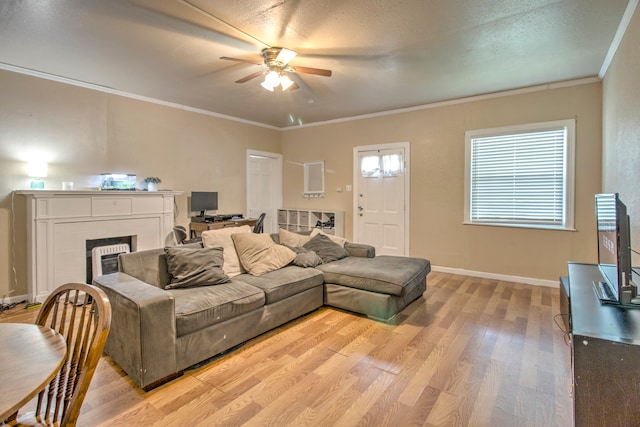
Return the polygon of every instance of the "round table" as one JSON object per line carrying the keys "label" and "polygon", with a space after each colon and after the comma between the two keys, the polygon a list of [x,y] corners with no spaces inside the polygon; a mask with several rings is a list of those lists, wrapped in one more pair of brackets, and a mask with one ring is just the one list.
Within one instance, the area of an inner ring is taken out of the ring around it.
{"label": "round table", "polygon": [[54,377],[62,365],[66,354],[66,345],[64,337],[50,328],[33,324],[15,323],[0,323],[0,422],[6,419],[16,412],[42,390]]}

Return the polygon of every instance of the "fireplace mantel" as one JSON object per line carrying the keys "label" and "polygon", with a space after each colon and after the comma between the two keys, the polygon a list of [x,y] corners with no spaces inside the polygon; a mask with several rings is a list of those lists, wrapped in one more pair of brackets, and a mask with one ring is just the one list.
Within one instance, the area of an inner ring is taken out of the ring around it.
{"label": "fireplace mantel", "polygon": [[77,191],[26,190],[14,192],[27,198],[27,284],[29,301],[43,301],[58,286],[67,282],[86,282],[86,240],[125,236],[132,236],[132,250],[143,250],[161,247],[172,241],[172,228],[174,224],[174,197],[182,192],[172,191]]}

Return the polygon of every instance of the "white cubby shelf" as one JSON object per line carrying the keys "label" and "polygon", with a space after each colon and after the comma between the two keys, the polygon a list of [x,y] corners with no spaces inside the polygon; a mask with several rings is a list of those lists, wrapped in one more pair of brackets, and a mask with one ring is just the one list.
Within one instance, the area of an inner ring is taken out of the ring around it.
{"label": "white cubby shelf", "polygon": [[283,208],[278,210],[278,222],[279,228],[285,229],[289,231],[300,232],[307,232],[312,230],[317,227],[328,234],[344,237],[344,212],[333,210],[317,210],[287,209]]}

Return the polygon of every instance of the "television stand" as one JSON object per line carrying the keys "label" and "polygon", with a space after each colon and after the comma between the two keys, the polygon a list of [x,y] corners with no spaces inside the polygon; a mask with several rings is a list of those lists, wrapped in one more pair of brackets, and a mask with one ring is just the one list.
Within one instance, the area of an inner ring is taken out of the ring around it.
{"label": "television stand", "polygon": [[[574,420],[576,426],[613,426],[634,425],[640,418],[640,310],[628,309],[619,305],[601,304],[594,291],[593,281],[603,281],[597,264],[568,263],[569,292],[566,297],[569,301],[572,364],[574,397]],[[561,306],[567,302],[561,301]]]}

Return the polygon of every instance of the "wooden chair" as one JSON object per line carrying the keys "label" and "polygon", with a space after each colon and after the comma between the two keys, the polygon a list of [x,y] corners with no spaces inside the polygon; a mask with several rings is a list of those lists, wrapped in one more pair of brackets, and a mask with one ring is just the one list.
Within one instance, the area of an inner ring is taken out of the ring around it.
{"label": "wooden chair", "polygon": [[195,237],[188,240],[188,236],[185,226],[178,225],[173,227],[174,236],[178,245],[185,244],[195,243],[203,241],[201,237]]}
{"label": "wooden chair", "polygon": [[69,283],[59,287],[44,301],[36,320],[36,324],[52,328],[66,338],[67,354],[59,372],[37,397],[35,412],[15,414],[8,421],[8,425],[75,426],[85,397],[105,344],[110,329],[111,319],[111,307],[107,295],[98,288],[89,284]]}
{"label": "wooden chair", "polygon": [[175,238],[178,244],[182,244],[187,240],[188,236],[185,226],[178,225],[173,227],[173,230]]}
{"label": "wooden chair", "polygon": [[256,222],[256,223],[253,228],[253,233],[263,233],[264,223],[264,221],[266,214],[265,212],[261,213]]}

